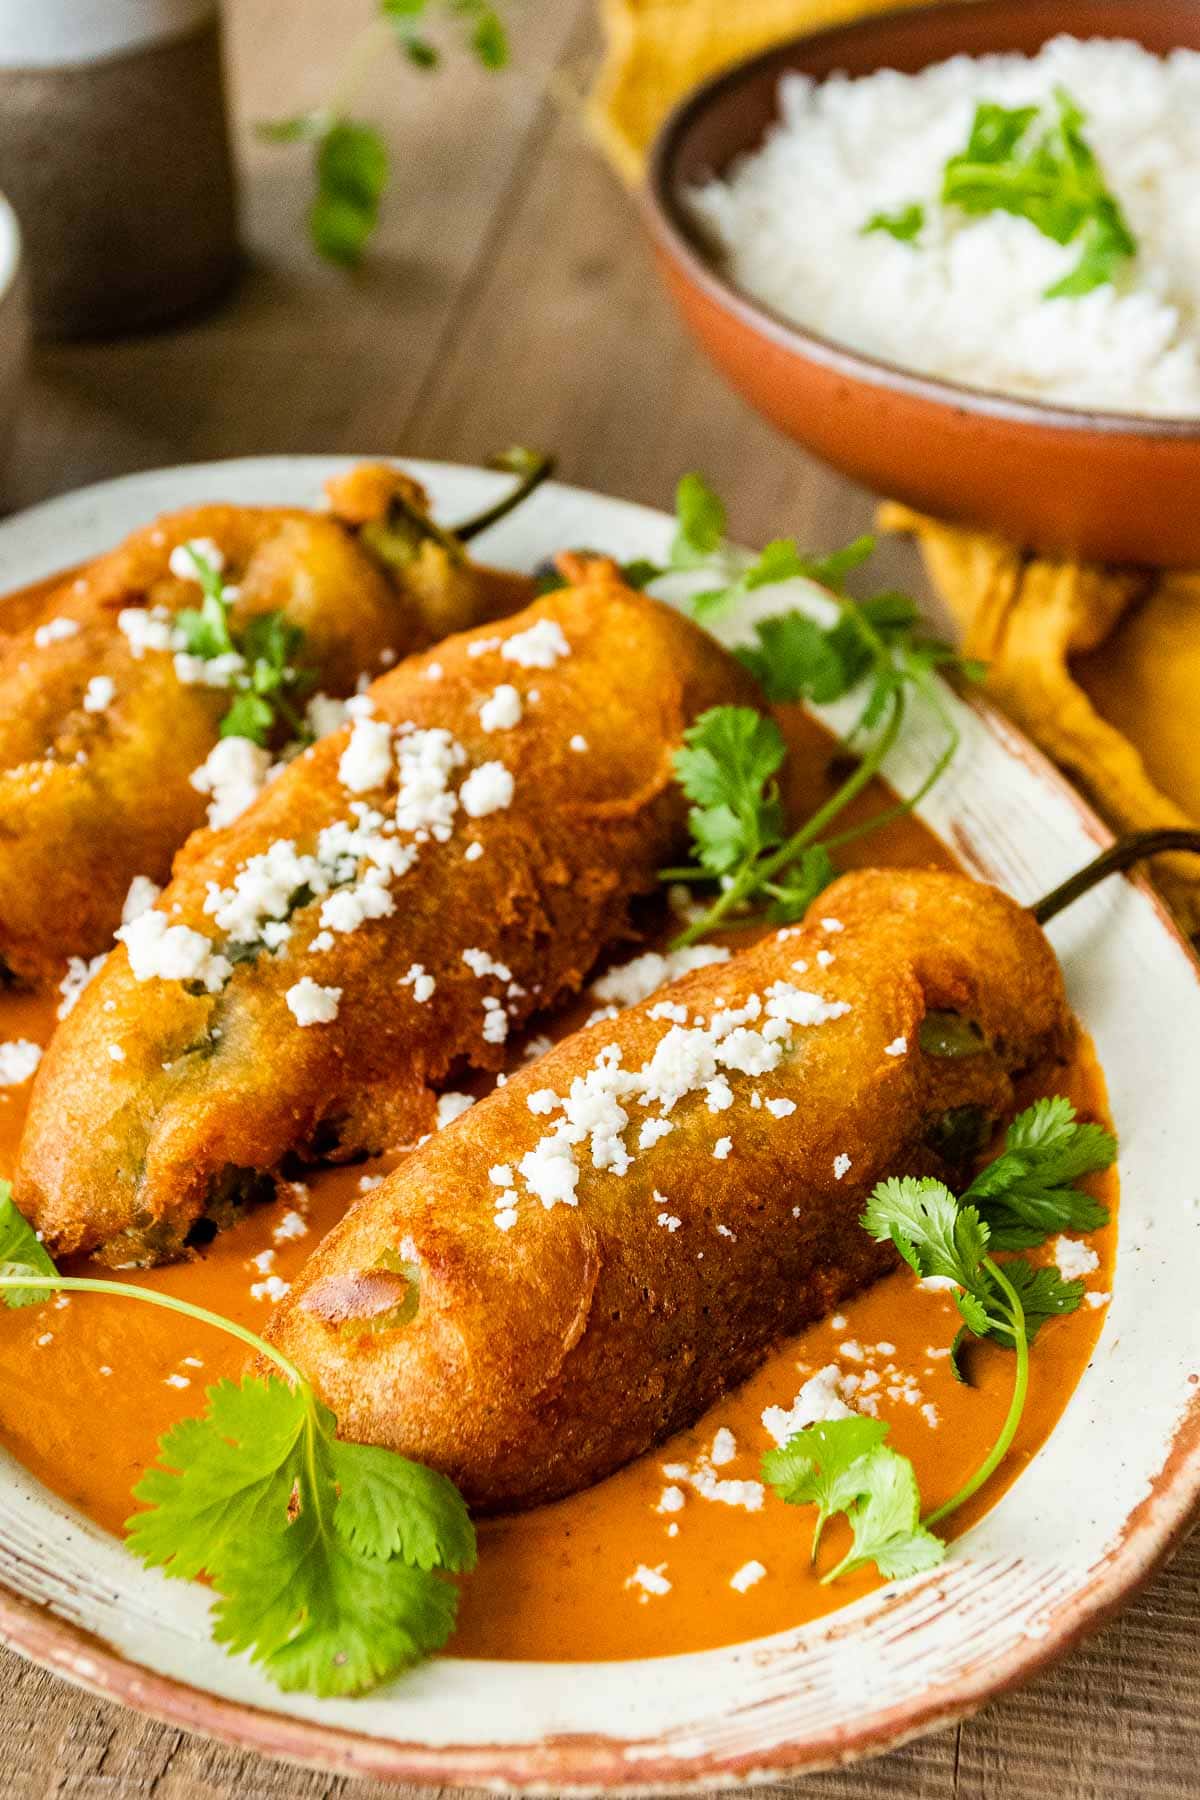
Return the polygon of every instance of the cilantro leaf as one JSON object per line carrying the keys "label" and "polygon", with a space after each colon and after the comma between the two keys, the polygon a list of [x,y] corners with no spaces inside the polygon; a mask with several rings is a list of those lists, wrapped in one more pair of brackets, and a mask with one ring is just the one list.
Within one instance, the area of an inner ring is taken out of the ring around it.
{"label": "cilantro leaf", "polygon": [[[1032,1343],[1041,1327],[1050,1318],[1074,1312],[1081,1305],[1086,1288],[1082,1280],[1066,1281],[1054,1265],[1035,1266],[1023,1257],[1012,1257],[1002,1264],[1005,1276],[1016,1290],[1021,1301],[1027,1342]],[[1013,1348],[1015,1340],[1011,1325],[992,1323],[989,1335],[1007,1348]]]}
{"label": "cilantro leaf", "polygon": [[871,1561],[886,1578],[898,1578],[937,1565],[945,1556],[945,1545],[921,1525],[919,1491],[911,1462],[884,1444],[889,1426],[862,1416],[816,1424],[792,1436],[785,1445],[763,1455],[762,1476],[787,1504],[815,1504],[818,1510],[812,1548],[815,1558],[823,1525],[832,1514],[845,1513],[853,1533],[852,1549],[822,1580],[826,1583]]}
{"label": "cilantro leaf", "polygon": [[687,797],[695,802],[688,817],[701,866],[711,874],[725,873],[779,839],[783,823],[781,804],[772,778],[786,757],[786,743],[774,722],[751,708],[724,706],[709,709],[684,733],[684,744],[674,757],[676,776]]}
{"label": "cilantro leaf", "polygon": [[323,258],[348,267],[357,266],[377,225],[380,202],[388,181],[388,154],[380,133],[371,126],[344,120],[333,123],[317,143],[315,167],[316,194],[309,212],[309,229],[314,246]]}
{"label": "cilantro leaf", "polygon": [[723,504],[699,473],[685,473],[677,485],[676,500],[677,531],[670,552],[671,566],[681,569],[694,568],[701,565],[722,547],[727,521],[726,511]]}
{"label": "cilantro leaf", "polygon": [[457,1595],[441,1572],[470,1569],[475,1561],[474,1533],[460,1496],[446,1478],[381,1448],[344,1444],[336,1438],[336,1420],[305,1385],[249,1375],[209,1388],[207,1414],[178,1424],[160,1442],[160,1459],[133,1491],[143,1506],[127,1523],[129,1547],[148,1564],[185,1579],[206,1571],[217,1595],[213,1635],[235,1652],[248,1652],[281,1687],[323,1694],[358,1693],[442,1645],[453,1629]]}
{"label": "cilantro leaf", "polygon": [[1100,1124],[1078,1122],[1073,1105],[1063,1096],[1043,1098],[1016,1118],[1007,1131],[1004,1151],[975,1177],[965,1196],[990,1224],[992,1245],[1002,1249],[1030,1248],[1040,1244],[1053,1233],[1064,1230],[1090,1231],[1108,1222],[1108,1209],[1097,1199],[1072,1185],[1082,1176],[1108,1168],[1116,1158],[1117,1142]]}
{"label": "cilantro leaf", "polygon": [[920,1495],[911,1461],[887,1447],[876,1450],[869,1461],[870,1485],[861,1501],[850,1510],[848,1515],[853,1531],[853,1548],[828,1579],[873,1561],[886,1578],[902,1578],[932,1567],[945,1560],[945,1544],[920,1524]]}
{"label": "cilantro leaf", "polygon": [[335,1477],[341,1493],[334,1519],[337,1529],[356,1548],[374,1557],[402,1556],[407,1563],[423,1570],[470,1571],[476,1564],[476,1542],[467,1509],[455,1486],[440,1473],[382,1448],[335,1439],[332,1446]]}
{"label": "cilantro leaf", "polygon": [[952,1280],[969,1293],[978,1288],[980,1265],[988,1247],[989,1230],[974,1207],[961,1205],[944,1184],[931,1178],[900,1177],[886,1180],[875,1187],[860,1223],[877,1242],[892,1241],[919,1278],[940,1277]]}
{"label": "cilantro leaf", "polygon": [[353,1695],[380,1683],[444,1645],[454,1626],[457,1590],[435,1574],[411,1567],[401,1559],[363,1556],[330,1528],[336,1493],[327,1467],[308,1480],[296,1519],[235,1542],[213,1578],[219,1597],[213,1611],[213,1636],[233,1653],[248,1652],[281,1689],[327,1695]]}
{"label": "cilantro leaf", "polygon": [[[0,1274],[10,1278],[28,1275],[56,1275],[55,1265],[31,1226],[18,1209],[12,1196],[11,1183],[0,1178]],[[15,1288],[3,1290],[3,1303],[10,1308],[21,1308],[42,1303],[48,1298],[51,1290],[32,1286],[26,1289]]]}
{"label": "cilantro leaf", "polygon": [[913,244],[925,225],[925,208],[920,203],[915,202],[904,206],[891,213],[878,212],[871,216],[862,228],[863,235],[878,232],[886,233],[901,243]]}
{"label": "cilantro leaf", "polygon": [[265,699],[251,692],[244,692],[235,699],[221,721],[219,731],[220,737],[244,737],[264,748],[267,744],[274,721],[274,711]]}
{"label": "cilantro leaf", "polygon": [[[1055,90],[1055,117],[1047,118],[1035,107],[1007,109],[987,101],[978,105],[966,150],[948,161],[943,175],[942,200],[974,217],[999,210],[1024,218],[1059,245],[1080,241],[1083,251],[1075,269],[1045,292],[1046,299],[1083,294],[1114,279],[1123,264],[1137,253],[1137,245],[1117,199],[1108,188],[1098,160],[1082,133],[1086,116],[1062,87]],[[1032,126],[1042,117],[1042,130],[1035,136]]]}
{"label": "cilantro leaf", "polygon": [[771,703],[795,702],[805,698],[822,705],[838,698],[852,685],[853,678],[835,631],[822,626],[806,614],[795,610],[761,619],[755,626],[756,645],[740,648],[735,654],[757,679]]}
{"label": "cilantro leaf", "polygon": [[869,1463],[872,1452],[882,1445],[888,1431],[887,1423],[859,1416],[817,1423],[792,1435],[784,1444],[763,1454],[761,1476],[787,1504],[813,1504],[818,1507],[811,1552],[815,1561],[823,1525],[832,1514],[847,1510],[870,1489]]}
{"label": "cilantro leaf", "polygon": [[159,1463],[146,1472],[132,1493],[146,1507],[127,1520],[127,1545],[148,1567],[161,1567],[167,1575],[190,1581],[219,1560],[223,1546],[272,1514],[276,1523],[286,1517],[293,1484],[291,1465],[306,1420],[307,1404],[300,1390],[273,1376],[266,1380],[222,1381],[207,1389],[208,1414],[179,1421],[159,1442]]}

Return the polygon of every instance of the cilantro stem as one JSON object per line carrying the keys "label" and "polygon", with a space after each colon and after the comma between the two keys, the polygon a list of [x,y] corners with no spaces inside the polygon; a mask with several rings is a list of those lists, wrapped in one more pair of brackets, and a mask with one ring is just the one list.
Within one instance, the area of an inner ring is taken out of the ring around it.
{"label": "cilantro stem", "polygon": [[275,1364],[288,1379],[304,1392],[309,1392],[309,1385],[295,1364],[252,1331],[221,1315],[172,1295],[126,1283],[94,1278],[40,1274],[35,1277],[0,1275],[0,1291],[13,1289],[83,1292],[134,1299],[185,1316],[230,1335]]}
{"label": "cilantro stem", "polygon": [[902,691],[896,688],[891,695],[891,713],[882,732],[846,781],[805,824],[765,859],[754,858],[746,863],[707,912],[673,940],[670,949],[680,949],[692,945],[718,926],[741,901],[769,881],[819,838],[824,830],[874,778],[898,737],[903,721],[905,703]]}
{"label": "cilantro stem", "polygon": [[999,1466],[1010,1449],[1026,1403],[1029,1379],[1029,1351],[1024,1310],[1019,1294],[992,1257],[983,1257],[981,1265],[992,1276],[1007,1302],[1016,1358],[1016,1368],[1013,1392],[1005,1422],[988,1456],[969,1479],[942,1505],[921,1521],[926,1528],[932,1527],[958,1509],[984,1485]]}

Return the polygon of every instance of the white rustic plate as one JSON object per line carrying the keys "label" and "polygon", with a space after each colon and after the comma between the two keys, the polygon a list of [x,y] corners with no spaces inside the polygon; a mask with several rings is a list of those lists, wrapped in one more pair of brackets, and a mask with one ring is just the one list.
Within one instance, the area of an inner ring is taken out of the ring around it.
{"label": "white rustic plate", "polygon": [[[622,1664],[564,1665],[439,1660],[365,1699],[341,1701],[282,1696],[245,1661],[231,1661],[208,1640],[206,1592],[141,1570],[115,1541],[46,1493],[9,1458],[0,1461],[0,1632],[10,1644],[87,1688],[190,1727],[277,1755],[397,1780],[546,1790],[671,1788],[762,1779],[872,1752],[955,1718],[1064,1650],[1137,1585],[1184,1527],[1200,1487],[1200,1338],[1195,1325],[1194,1273],[1200,1257],[1200,1121],[1193,1061],[1200,1038],[1200,979],[1187,947],[1150,891],[1129,881],[1111,881],[1051,928],[1075,1006],[1098,1044],[1122,1141],[1120,1243],[1114,1295],[1097,1351],[1050,1442],[986,1519],[957,1543],[938,1571],[885,1589],[826,1620],[733,1649]],[[964,750],[920,812],[972,870],[1030,901],[1090,858],[1108,834],[1038,754],[988,709],[956,705]],[[90,556],[159,510],[211,499],[311,504],[324,477],[349,460],[295,457],[245,460],[132,476],[51,502],[0,527],[0,593]],[[558,547],[585,544],[629,556],[662,556],[673,528],[667,517],[637,506],[551,485],[490,535],[482,549],[493,560],[530,568]],[[472,469],[416,464],[446,521],[470,513],[504,487],[502,478]],[[926,763],[918,740],[890,770],[903,788]]]}

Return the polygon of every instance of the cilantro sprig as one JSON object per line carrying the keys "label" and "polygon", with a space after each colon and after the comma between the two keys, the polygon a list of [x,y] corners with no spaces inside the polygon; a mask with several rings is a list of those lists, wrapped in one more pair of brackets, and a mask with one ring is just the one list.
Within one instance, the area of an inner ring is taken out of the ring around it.
{"label": "cilantro sprig", "polygon": [[[1055,87],[1053,109],[1034,106],[1007,108],[989,100],[977,105],[966,147],[948,160],[943,173],[940,202],[976,218],[999,210],[1026,219],[1041,233],[1060,245],[1077,244],[1081,252],[1074,268],[1044,291],[1047,299],[1082,295],[1114,280],[1137,253],[1138,243],[1083,131],[1087,117],[1065,88]],[[891,214],[877,213],[864,225],[863,232],[885,231],[903,242],[914,244],[924,226],[925,210],[915,202]]]}
{"label": "cilantro sprig", "polygon": [[886,1578],[898,1578],[938,1564],[946,1549],[932,1531],[983,1487],[1007,1456],[1024,1412],[1030,1379],[1030,1346],[1047,1319],[1077,1310],[1085,1292],[1082,1281],[1066,1281],[1054,1265],[1035,1265],[1019,1255],[998,1263],[992,1253],[1018,1218],[1024,1247],[1034,1248],[1066,1223],[1089,1230],[1107,1221],[1107,1209],[1072,1186],[1074,1182],[1113,1163],[1116,1141],[1101,1126],[1079,1121],[1069,1100],[1058,1096],[1038,1101],[1009,1125],[1003,1150],[959,1198],[936,1178],[890,1178],[875,1186],[861,1223],[877,1242],[890,1241],[920,1280],[936,1276],[951,1282],[962,1324],[952,1347],[954,1370],[965,1337],[986,1338],[1015,1353],[1013,1390],[1006,1418],[986,1457],[954,1494],[923,1518],[913,1464],[886,1444],[887,1425],[861,1416],[813,1424],[763,1456],[762,1477],[786,1503],[816,1506],[811,1559],[816,1560],[824,1526],[832,1515],[843,1514],[852,1528],[852,1548],[822,1579],[825,1584],[872,1561]]}
{"label": "cilantro sprig", "polygon": [[256,132],[265,141],[277,144],[307,143],[312,147],[315,190],[307,221],[312,245],[324,259],[349,269],[359,265],[376,230],[390,174],[387,144],[377,127],[351,116],[350,109],[355,91],[383,48],[395,45],[413,67],[429,72],[441,66],[442,54],[429,26],[438,12],[458,28],[476,59],[484,68],[495,72],[506,66],[509,54],[508,36],[499,11],[487,0],[375,0],[376,18],[352,44],[334,97],[326,104],[298,114],[260,123]]}
{"label": "cilantro sprig", "polygon": [[[689,475],[680,484],[671,567],[718,571],[724,583],[702,591],[691,603],[699,615],[710,615],[756,588],[800,576],[821,584],[838,606],[837,618],[826,626],[798,609],[765,618],[755,626],[755,642],[737,653],[773,704],[806,700],[825,705],[857,690],[863,696],[858,718],[842,742],[856,764],[832,796],[795,831],[786,830],[776,779],[787,747],[772,720],[743,707],[713,707],[692,724],[675,759],[676,777],[689,800],[694,862],[661,872],[668,881],[721,885],[715,901],[675,941],[683,947],[751,908],[776,924],[799,918],[835,873],[833,849],[916,808],[950,764],[960,738],[935,676],[938,670],[954,670],[971,680],[980,666],[958,658],[950,646],[924,632],[913,600],[891,590],[859,602],[846,592],[845,579],[869,559],[875,539],[864,536],[826,557],[806,556],[792,540],[777,539],[753,559],[726,544],[724,507],[698,475]],[[829,838],[826,831],[880,770],[903,729],[911,694],[918,692],[940,720],[944,744],[916,791],[860,824]]]}
{"label": "cilantro sprig", "polygon": [[246,1652],[280,1688],[329,1695],[360,1694],[442,1647],[453,1631],[458,1592],[447,1576],[474,1568],[475,1534],[462,1498],[445,1476],[385,1449],[342,1442],[336,1435],[337,1422],[290,1360],[247,1328],[167,1293],[101,1278],[62,1277],[13,1202],[10,1184],[0,1181],[0,1293],[8,1306],[38,1305],[59,1290],[120,1296],[166,1309],[231,1335],[274,1364],[279,1374],[221,1381],[208,1388],[206,1412],[178,1423],[160,1440],[160,1458],[133,1490],[142,1507],[126,1522],[128,1548],[148,1566],[185,1581],[205,1572],[215,1592],[213,1635],[232,1653]]}
{"label": "cilantro sprig", "polygon": [[241,736],[265,748],[278,722],[283,721],[296,741],[304,742],[308,727],[291,702],[314,684],[314,674],[301,663],[306,634],[278,610],[253,615],[238,629],[231,618],[237,591],[225,582],[219,565],[196,539],[181,547],[202,594],[201,608],[182,608],[174,618],[188,654],[208,662],[225,656],[241,658],[229,679],[235,696],[219,727],[221,737]]}

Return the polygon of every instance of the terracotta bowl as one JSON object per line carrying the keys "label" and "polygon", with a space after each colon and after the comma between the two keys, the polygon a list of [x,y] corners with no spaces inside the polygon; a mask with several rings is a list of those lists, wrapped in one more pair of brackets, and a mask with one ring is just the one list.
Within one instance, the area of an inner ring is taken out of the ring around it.
{"label": "terracotta bowl", "polygon": [[853,478],[923,510],[994,529],[1027,547],[1103,560],[1166,566],[1200,563],[1200,418],[1166,420],[1037,403],[914,373],[795,326],[730,283],[686,206],[686,191],[759,144],[776,115],[778,82],[785,73],[864,75],[886,66],[910,73],[959,53],[1034,52],[1057,34],[1129,38],[1160,54],[1177,47],[1200,49],[1200,7],[1187,0],[961,0],[955,4],[892,13],[797,38],[703,84],[667,119],[653,152],[646,207],[662,273],[683,318],[710,356],[751,404],[790,436]]}

